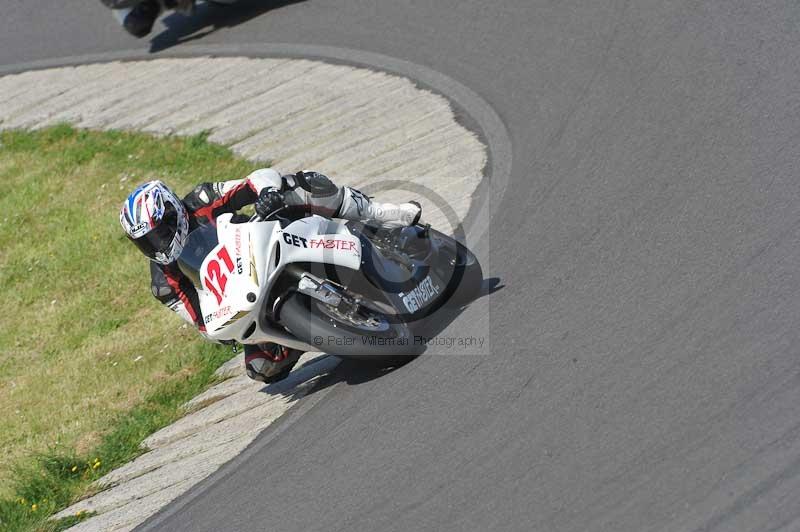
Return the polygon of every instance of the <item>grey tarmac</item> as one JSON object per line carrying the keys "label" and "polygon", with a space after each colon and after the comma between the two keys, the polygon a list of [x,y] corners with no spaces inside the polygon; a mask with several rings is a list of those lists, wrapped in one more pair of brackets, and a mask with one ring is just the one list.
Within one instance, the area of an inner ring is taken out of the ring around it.
{"label": "grey tarmac", "polygon": [[[186,38],[196,34],[190,45],[282,43],[352,49],[397,58],[441,73],[470,88],[493,107],[509,132],[514,157],[507,186],[493,196],[491,225],[476,246],[493,260],[487,272],[506,286],[488,297],[491,350],[480,357],[426,357],[387,375],[363,375],[355,368],[337,368],[321,401],[311,392],[285,420],[267,429],[247,450],[142,526],[141,530],[384,530],[515,530],[552,532],[791,531],[800,529],[800,322],[800,198],[797,88],[800,84],[800,7],[796,3],[756,0],[704,1],[652,0],[498,1],[331,0],[289,3],[241,16],[202,14],[218,26],[204,28],[170,19],[171,29],[159,27],[153,41],[158,56],[179,53]],[[125,37],[93,2],[64,6],[34,0],[7,5],[0,27],[0,65],[150,46]],[[468,336],[484,313],[467,311],[446,330],[448,336]],[[479,192],[492,196],[491,175]]]}

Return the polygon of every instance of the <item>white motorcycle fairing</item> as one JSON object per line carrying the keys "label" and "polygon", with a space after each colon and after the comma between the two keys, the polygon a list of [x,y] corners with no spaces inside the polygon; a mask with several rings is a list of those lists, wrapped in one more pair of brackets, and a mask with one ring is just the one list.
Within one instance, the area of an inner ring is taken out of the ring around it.
{"label": "white motorcycle fairing", "polygon": [[[323,263],[358,271],[361,265],[361,241],[348,230],[346,221],[334,220],[314,215],[293,222],[284,228],[277,221],[263,221],[244,223],[231,223],[232,214],[223,214],[217,218],[216,232],[217,244],[208,251],[193,279],[197,289],[207,336],[215,340],[232,340],[247,344],[274,342],[298,349],[314,351],[313,347],[259,318],[274,282],[290,263]],[[192,246],[192,234],[186,246]],[[201,231],[209,231],[214,229],[205,228]]]}

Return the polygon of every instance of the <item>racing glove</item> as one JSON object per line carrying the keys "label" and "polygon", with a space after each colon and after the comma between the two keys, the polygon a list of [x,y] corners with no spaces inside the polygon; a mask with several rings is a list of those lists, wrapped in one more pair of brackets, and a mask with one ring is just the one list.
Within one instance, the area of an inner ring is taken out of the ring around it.
{"label": "racing glove", "polygon": [[259,196],[255,203],[255,211],[262,220],[267,218],[270,214],[284,206],[284,198],[282,193],[273,189],[268,189],[264,188],[259,194]]}

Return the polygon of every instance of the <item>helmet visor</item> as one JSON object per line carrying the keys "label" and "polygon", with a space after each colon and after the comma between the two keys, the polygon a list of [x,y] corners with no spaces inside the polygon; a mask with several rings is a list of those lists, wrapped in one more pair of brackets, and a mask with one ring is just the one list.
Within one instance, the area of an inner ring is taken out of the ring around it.
{"label": "helmet visor", "polygon": [[165,212],[160,222],[146,234],[136,239],[131,239],[144,255],[151,259],[155,259],[157,253],[168,254],[171,248],[178,228],[177,213],[173,205],[168,203],[165,208]]}

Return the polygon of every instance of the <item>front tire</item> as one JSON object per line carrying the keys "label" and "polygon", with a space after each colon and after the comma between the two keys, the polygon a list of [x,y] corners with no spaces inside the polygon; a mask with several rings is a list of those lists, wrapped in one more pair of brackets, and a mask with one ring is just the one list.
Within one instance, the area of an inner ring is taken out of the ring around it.
{"label": "front tire", "polygon": [[406,362],[422,353],[424,346],[416,344],[407,324],[388,319],[378,312],[367,309],[354,318],[348,318],[329,305],[304,294],[295,292],[290,294],[280,308],[280,322],[288,328],[298,338],[311,345],[318,346],[321,350],[341,357],[359,360],[381,366],[399,365]]}
{"label": "front tire", "polygon": [[431,228],[429,238],[440,241],[443,249],[443,259],[447,261],[442,267],[449,276],[447,287],[444,297],[444,306],[449,307],[456,307],[468,304],[482,295],[483,272],[477,257],[464,245],[452,238]]}

